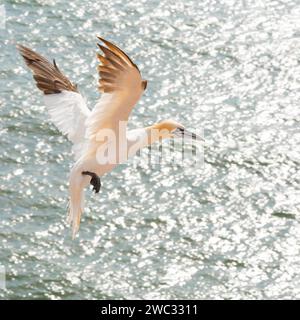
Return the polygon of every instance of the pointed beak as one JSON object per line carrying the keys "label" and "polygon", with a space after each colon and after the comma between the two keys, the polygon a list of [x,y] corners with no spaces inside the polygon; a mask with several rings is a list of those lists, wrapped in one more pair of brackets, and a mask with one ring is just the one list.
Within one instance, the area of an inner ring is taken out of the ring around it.
{"label": "pointed beak", "polygon": [[185,138],[198,141],[205,141],[204,138],[196,134],[191,132],[184,128],[178,128],[173,131],[174,136],[180,138]]}

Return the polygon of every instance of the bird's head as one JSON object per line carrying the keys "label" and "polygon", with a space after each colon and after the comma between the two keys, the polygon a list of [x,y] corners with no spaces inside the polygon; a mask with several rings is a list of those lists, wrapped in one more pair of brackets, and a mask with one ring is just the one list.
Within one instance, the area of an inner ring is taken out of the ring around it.
{"label": "bird's head", "polygon": [[196,134],[188,130],[181,124],[171,119],[167,119],[159,122],[153,125],[152,128],[158,130],[159,134],[162,139],[169,138],[186,138],[196,140],[204,140],[203,138]]}

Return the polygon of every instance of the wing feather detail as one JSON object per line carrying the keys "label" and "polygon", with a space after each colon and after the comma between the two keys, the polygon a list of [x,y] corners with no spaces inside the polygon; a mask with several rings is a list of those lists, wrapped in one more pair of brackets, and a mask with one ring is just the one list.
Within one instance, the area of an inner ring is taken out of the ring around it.
{"label": "wing feather detail", "polygon": [[116,129],[120,121],[127,121],[130,114],[134,106],[138,101],[142,94],[145,88],[145,80],[142,79],[139,69],[128,56],[128,55],[115,45],[105,39],[98,37],[98,38],[102,43],[98,45],[103,54],[97,53],[97,57],[100,63],[97,68],[99,75],[99,84],[98,88],[102,95],[87,121],[87,135],[89,139],[97,139],[97,133],[102,129]]}
{"label": "wing feather detail", "polygon": [[77,86],[72,83],[60,70],[57,65],[54,59],[53,64],[45,58],[33,50],[22,45],[18,45],[17,48],[24,59],[27,66],[32,70],[34,79],[35,79],[37,87],[45,94],[53,94],[62,92],[63,90],[68,91],[78,92]]}
{"label": "wing feather detail", "polygon": [[86,128],[85,123],[90,114],[90,110],[87,107],[85,100],[77,90],[76,86],[72,84],[70,80],[60,71],[54,59],[53,64],[41,55],[26,47],[18,45],[18,49],[23,57],[27,66],[32,70],[34,79],[38,88],[44,93],[44,101],[51,120],[62,133],[67,136],[69,140],[73,143],[73,151],[75,155],[75,159],[78,159],[82,154],[87,141],[85,136],[86,132]]}

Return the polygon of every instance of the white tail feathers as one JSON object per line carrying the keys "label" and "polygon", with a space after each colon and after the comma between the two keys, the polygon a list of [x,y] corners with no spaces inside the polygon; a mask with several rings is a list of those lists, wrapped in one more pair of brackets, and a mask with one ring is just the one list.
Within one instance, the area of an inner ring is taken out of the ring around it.
{"label": "white tail feathers", "polygon": [[72,238],[74,239],[79,229],[81,216],[83,212],[84,206],[84,189],[85,185],[84,183],[86,179],[82,176],[81,172],[76,170],[72,170],[71,172],[69,184],[69,192],[70,196],[68,214],[67,221],[72,227]]}

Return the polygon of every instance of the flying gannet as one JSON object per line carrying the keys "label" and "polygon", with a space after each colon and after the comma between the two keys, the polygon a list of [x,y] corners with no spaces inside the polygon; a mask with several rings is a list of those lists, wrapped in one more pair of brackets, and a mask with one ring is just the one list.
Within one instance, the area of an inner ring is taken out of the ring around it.
{"label": "flying gannet", "polygon": [[80,221],[84,206],[84,188],[91,184],[95,193],[99,192],[101,186],[100,177],[109,172],[117,165],[125,161],[140,149],[160,140],[175,137],[188,137],[194,139],[202,138],[186,130],[183,125],[173,120],[165,120],[144,128],[127,131],[126,126],[131,111],[140,98],[147,86],[147,81],[142,79],[140,71],[126,53],[112,43],[102,38],[97,38],[102,42],[97,44],[104,55],[96,54],[100,63],[98,67],[99,79],[99,90],[102,94],[92,111],[88,108],[84,99],[78,90],[77,86],[66,77],[58,67],[55,61],[51,62],[36,52],[22,45],[18,45],[17,48],[24,59],[26,64],[31,70],[37,86],[44,94],[44,101],[52,121],[62,133],[66,135],[73,144],[72,150],[75,158],[75,163],[71,170],[69,178],[69,198],[68,221],[72,227],[72,237],[74,238],[79,229]]}

